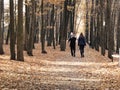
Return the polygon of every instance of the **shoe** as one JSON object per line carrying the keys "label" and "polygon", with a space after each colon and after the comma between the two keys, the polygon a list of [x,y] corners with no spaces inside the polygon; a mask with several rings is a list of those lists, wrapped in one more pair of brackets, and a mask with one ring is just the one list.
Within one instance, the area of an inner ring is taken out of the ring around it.
{"label": "shoe", "polygon": [[75,54],[72,56],[75,57]]}
{"label": "shoe", "polygon": [[84,55],[81,56],[84,57]]}
{"label": "shoe", "polygon": [[84,57],[84,54],[82,54],[81,57]]}
{"label": "shoe", "polygon": [[73,54],[70,55],[73,56]]}

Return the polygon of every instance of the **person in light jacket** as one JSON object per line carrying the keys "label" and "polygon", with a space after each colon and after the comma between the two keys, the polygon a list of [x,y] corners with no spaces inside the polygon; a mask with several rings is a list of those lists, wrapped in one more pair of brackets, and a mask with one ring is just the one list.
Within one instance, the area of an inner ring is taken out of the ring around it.
{"label": "person in light jacket", "polygon": [[76,47],[76,39],[75,34],[71,33],[71,35],[68,41],[69,43],[70,41],[70,46],[71,54],[74,58],[75,57]]}

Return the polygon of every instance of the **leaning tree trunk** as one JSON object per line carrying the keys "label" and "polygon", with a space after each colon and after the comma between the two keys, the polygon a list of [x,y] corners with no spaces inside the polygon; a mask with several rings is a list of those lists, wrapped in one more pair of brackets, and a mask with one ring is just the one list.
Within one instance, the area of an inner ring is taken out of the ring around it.
{"label": "leaning tree trunk", "polygon": [[24,61],[23,52],[23,0],[18,0],[18,23],[17,36],[17,60],[20,61]]}
{"label": "leaning tree trunk", "polygon": [[4,54],[3,47],[3,42],[2,31],[1,27],[2,15],[2,3],[3,5],[2,0],[0,0],[0,54]]}
{"label": "leaning tree trunk", "polygon": [[14,22],[14,4],[13,0],[10,0],[10,24],[8,34],[8,36],[10,31],[10,51],[11,57],[10,58],[11,60],[15,60],[16,59],[15,50],[15,35]]}

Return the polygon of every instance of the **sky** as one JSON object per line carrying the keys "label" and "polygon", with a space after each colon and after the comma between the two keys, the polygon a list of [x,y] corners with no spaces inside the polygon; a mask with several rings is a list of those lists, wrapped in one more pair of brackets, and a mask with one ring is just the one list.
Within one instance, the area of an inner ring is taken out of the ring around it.
{"label": "sky", "polygon": [[9,5],[9,0],[4,0],[4,7],[8,7]]}
{"label": "sky", "polygon": [[5,5],[8,4],[9,4],[9,0],[4,0]]}
{"label": "sky", "polygon": [[[9,0],[4,0],[4,7],[8,9],[9,7]],[[23,7],[23,12],[25,12],[25,7]],[[14,1],[15,0],[13,0],[13,1]],[[16,0],[16,1],[17,1],[18,0]]]}

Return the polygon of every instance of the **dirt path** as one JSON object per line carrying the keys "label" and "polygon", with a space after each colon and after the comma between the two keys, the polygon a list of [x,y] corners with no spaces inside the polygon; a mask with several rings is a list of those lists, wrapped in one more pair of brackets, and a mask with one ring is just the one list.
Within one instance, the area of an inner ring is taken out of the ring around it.
{"label": "dirt path", "polygon": [[9,53],[3,56],[0,56],[0,90],[120,90],[120,69],[118,66],[118,61],[116,60],[112,62],[106,57],[101,56],[100,53],[95,51],[91,49],[87,46],[85,49],[85,57],[81,58],[79,54],[79,50],[77,48],[76,57],[74,57],[70,56],[70,51],[68,46],[66,52],[60,52],[59,49],[55,50],[51,48],[47,48],[48,52],[48,54],[44,55],[40,54],[40,50],[38,46],[39,45],[35,46],[39,49],[35,50],[34,51],[34,56],[32,57],[25,56],[25,62],[19,62],[7,60],[9,59]]}

